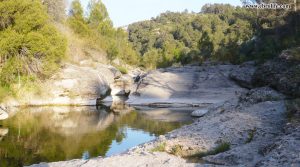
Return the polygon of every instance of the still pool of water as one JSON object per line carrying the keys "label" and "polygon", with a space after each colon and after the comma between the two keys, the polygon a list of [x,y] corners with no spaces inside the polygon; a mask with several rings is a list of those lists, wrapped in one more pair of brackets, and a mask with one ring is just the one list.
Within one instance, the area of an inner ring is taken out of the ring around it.
{"label": "still pool of water", "polygon": [[4,121],[0,121],[0,167],[5,166],[18,166],[29,165],[44,162],[49,162],[103,156],[109,156],[126,151],[127,149],[151,140],[158,136],[192,122],[189,109],[138,109],[132,108],[124,110],[115,110],[109,107],[100,106],[102,107],[35,107],[18,109],[10,118]]}

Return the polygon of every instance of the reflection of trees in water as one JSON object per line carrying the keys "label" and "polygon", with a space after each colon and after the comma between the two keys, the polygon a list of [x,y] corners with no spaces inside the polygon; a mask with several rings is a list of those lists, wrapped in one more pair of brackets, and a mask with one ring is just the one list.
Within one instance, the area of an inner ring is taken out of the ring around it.
{"label": "reflection of trees in water", "polygon": [[109,146],[116,137],[118,127],[114,126],[104,125],[108,128],[104,130],[98,130],[99,123],[107,118],[110,118],[112,113],[108,115],[105,111],[69,112],[53,112],[48,110],[39,112],[31,112],[26,109],[21,111],[9,120],[3,122],[3,126],[9,127],[10,131],[8,135],[0,142],[0,153],[1,165],[8,166],[21,166],[46,161],[56,161],[76,158],[80,158],[82,154],[85,150],[89,150],[91,156],[105,155],[105,154],[109,148]]}
{"label": "reflection of trees in water", "polygon": [[153,120],[148,117],[146,117],[142,114],[138,112],[132,112],[125,116],[124,118],[123,116],[118,122],[115,122],[120,126],[128,125],[130,127],[134,129],[141,129],[157,136],[161,135],[178,128],[187,123],[179,122],[168,122]]}
{"label": "reflection of trees in water", "polygon": [[100,108],[96,109],[92,108],[67,107],[65,111],[57,111],[53,108],[32,108],[24,109],[9,119],[3,122],[3,127],[9,128],[9,132],[0,143],[0,155],[1,165],[8,166],[21,166],[41,162],[47,162],[64,160],[76,158],[80,158],[83,152],[88,151],[92,157],[99,156],[104,156],[109,149],[113,139],[120,143],[126,136],[126,127],[130,127],[136,129],[141,129],[152,134],[159,135],[165,133],[181,126],[181,123],[171,123],[155,121],[145,117],[141,114],[137,112],[126,112],[127,114],[116,113]]}

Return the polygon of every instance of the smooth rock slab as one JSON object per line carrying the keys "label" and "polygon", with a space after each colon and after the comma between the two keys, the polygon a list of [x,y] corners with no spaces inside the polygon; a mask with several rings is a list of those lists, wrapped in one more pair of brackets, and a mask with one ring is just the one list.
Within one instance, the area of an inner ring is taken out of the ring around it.
{"label": "smooth rock slab", "polygon": [[58,162],[50,163],[42,163],[33,165],[30,167],[75,167],[79,166],[84,167],[147,167],[145,166],[152,167],[194,167],[197,165],[192,163],[187,163],[184,159],[162,152],[148,153],[150,152],[145,152],[140,154],[139,153],[127,154],[120,155],[104,158],[98,157],[100,158],[95,158],[88,160],[75,160]]}
{"label": "smooth rock slab", "polygon": [[131,92],[135,92],[129,95],[129,99],[127,102],[133,105],[138,105],[148,103],[187,103],[191,104],[212,103],[216,103],[223,102],[237,96],[238,92],[243,92],[246,90],[240,87],[233,81],[228,77],[229,73],[234,69],[238,68],[238,66],[232,65],[218,65],[214,66],[187,66],[179,68],[170,67],[170,68],[154,70],[149,72],[144,76],[139,81],[135,83]]}
{"label": "smooth rock slab", "polygon": [[[110,84],[114,83],[114,79],[119,75],[116,69],[110,66],[104,65],[105,64],[96,63],[89,65],[80,65],[70,64],[66,63],[57,73],[55,73],[52,77],[46,81],[40,84],[41,90],[43,90],[40,94],[36,94],[31,92],[24,93],[22,97],[17,100],[16,104],[19,105],[84,105],[96,105],[96,99],[103,99],[110,94]],[[7,101],[3,102],[5,106],[10,106]]]}

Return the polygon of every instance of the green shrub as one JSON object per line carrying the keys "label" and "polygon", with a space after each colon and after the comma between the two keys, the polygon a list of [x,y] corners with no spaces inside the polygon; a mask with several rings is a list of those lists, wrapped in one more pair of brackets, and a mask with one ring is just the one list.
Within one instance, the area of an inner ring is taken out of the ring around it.
{"label": "green shrub", "polygon": [[166,147],[166,143],[164,142],[162,143],[160,143],[155,147],[150,150],[152,152],[164,152]]}
{"label": "green shrub", "polygon": [[230,150],[230,143],[226,142],[224,142],[220,144],[216,147],[209,151],[205,152],[201,152],[193,154],[194,155],[187,156],[187,158],[191,158],[195,157],[200,158],[210,155],[215,155],[220,153],[225,152],[229,150]]}
{"label": "green shrub", "polygon": [[170,153],[174,155],[182,155],[183,151],[182,148],[184,147],[181,145],[177,145],[179,144],[176,145],[171,148],[171,152]]}
{"label": "green shrub", "polygon": [[230,143],[226,142],[224,142],[220,144],[215,148],[211,151],[208,152],[209,155],[215,155],[226,151],[230,150]]}
{"label": "green shrub", "polygon": [[119,53],[119,51],[116,45],[115,44],[111,44],[107,50],[107,58],[111,61],[112,61],[116,58],[118,57]]}
{"label": "green shrub", "polygon": [[39,78],[45,78],[51,76],[60,65],[60,62],[64,59],[67,45],[66,39],[57,31],[53,24],[49,21],[49,17],[44,6],[42,4],[40,0],[8,0],[4,1],[1,1],[0,6],[0,48],[0,67],[1,65],[0,74],[0,86],[8,87],[22,80],[19,78],[30,78],[35,75]]}
{"label": "green shrub", "polygon": [[255,135],[256,131],[256,128],[253,129],[248,132],[248,137],[245,143],[250,143],[253,139]]}
{"label": "green shrub", "polygon": [[128,71],[125,67],[121,66],[116,66],[117,69],[123,74],[128,74]]}

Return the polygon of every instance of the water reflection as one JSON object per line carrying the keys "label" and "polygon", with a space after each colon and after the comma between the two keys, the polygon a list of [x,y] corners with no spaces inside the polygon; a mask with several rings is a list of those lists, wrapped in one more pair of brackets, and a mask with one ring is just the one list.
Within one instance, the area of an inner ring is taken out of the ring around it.
{"label": "water reflection", "polygon": [[160,115],[158,110],[140,109],[138,110],[124,105],[123,108],[116,105],[108,106],[92,107],[42,107],[22,108],[12,117],[4,121],[0,122],[0,166],[19,166],[28,165],[41,162],[48,162],[66,160],[83,157],[84,153],[88,153],[90,157],[104,156],[116,154],[141,143],[151,140],[156,136],[166,133],[187,123],[191,122],[189,114],[186,110],[172,112],[165,110],[162,115],[167,114],[171,119],[164,118],[163,120],[157,119]]}

